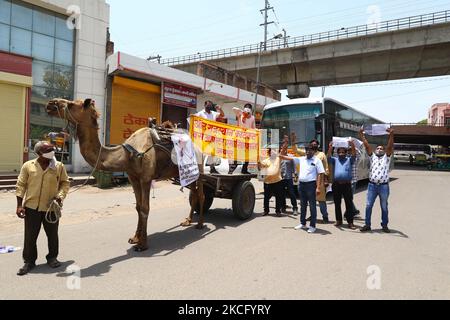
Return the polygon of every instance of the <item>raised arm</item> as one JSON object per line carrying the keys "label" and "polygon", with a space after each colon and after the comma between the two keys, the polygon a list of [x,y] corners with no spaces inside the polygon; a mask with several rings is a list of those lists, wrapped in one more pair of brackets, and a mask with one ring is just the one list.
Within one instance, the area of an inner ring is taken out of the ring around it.
{"label": "raised arm", "polygon": [[297,142],[297,138],[295,132],[292,132],[291,134],[291,138],[292,148],[295,155],[300,157],[305,156],[306,156],[306,152],[299,148],[298,149]]}
{"label": "raised arm", "polygon": [[349,140],[351,141],[349,143],[351,147],[351,151],[352,157],[355,157],[356,159],[356,149],[355,144],[353,140]]}
{"label": "raised arm", "polygon": [[292,161],[296,158],[292,157],[290,157],[286,155],[279,155],[279,157],[281,160],[285,160]]}
{"label": "raised arm", "polygon": [[389,141],[387,146],[386,151],[387,156],[391,157],[394,151],[394,129],[391,128],[386,131],[389,132]]}
{"label": "raised arm", "polygon": [[241,116],[242,112],[243,114],[242,110],[236,107],[235,107],[232,109],[235,114],[237,117]]}
{"label": "raised arm", "polygon": [[224,112],[220,106],[216,106],[217,113],[218,111],[219,113],[219,118],[225,118],[225,116]]}
{"label": "raised arm", "polygon": [[366,149],[368,155],[372,157],[373,151],[366,138],[364,132],[362,128],[360,131],[360,138],[364,145]]}
{"label": "raised arm", "polygon": [[327,157],[329,160],[332,156],[333,150],[333,144],[332,140],[329,144],[327,155]]}

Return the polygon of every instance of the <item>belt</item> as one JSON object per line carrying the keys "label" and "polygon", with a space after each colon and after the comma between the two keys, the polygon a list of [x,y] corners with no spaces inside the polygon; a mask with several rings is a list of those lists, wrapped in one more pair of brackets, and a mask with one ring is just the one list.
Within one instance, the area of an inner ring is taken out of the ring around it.
{"label": "belt", "polygon": [[388,185],[389,183],[390,182],[381,183],[377,183],[370,181],[370,184],[377,185]]}
{"label": "belt", "polygon": [[316,183],[315,179],[314,181],[305,182],[301,182],[300,180],[300,184],[309,184]]}
{"label": "belt", "polygon": [[353,182],[349,181],[334,181],[334,183],[342,185],[345,184],[350,184]]}

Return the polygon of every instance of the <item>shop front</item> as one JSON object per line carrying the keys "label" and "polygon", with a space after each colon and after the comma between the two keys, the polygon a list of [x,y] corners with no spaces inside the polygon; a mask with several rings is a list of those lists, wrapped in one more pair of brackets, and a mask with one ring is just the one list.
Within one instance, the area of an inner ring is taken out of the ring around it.
{"label": "shop front", "polygon": [[158,120],[161,118],[161,87],[150,83],[130,79],[118,76],[114,76],[112,85],[109,139],[109,144],[114,145],[121,144],[132,135],[136,131],[147,126],[149,116]]}
{"label": "shop front", "polygon": [[187,119],[191,114],[196,112],[197,108],[197,90],[184,86],[183,86],[166,82],[163,85],[163,95],[162,118],[162,122],[169,121],[176,125],[180,128],[187,129]]}
{"label": "shop front", "polygon": [[4,52],[0,52],[0,108],[1,112],[0,121],[0,151],[0,173],[8,173],[19,172],[23,162],[28,161],[27,142],[29,133],[28,129],[29,117],[28,119],[29,102],[32,83],[32,59]]}

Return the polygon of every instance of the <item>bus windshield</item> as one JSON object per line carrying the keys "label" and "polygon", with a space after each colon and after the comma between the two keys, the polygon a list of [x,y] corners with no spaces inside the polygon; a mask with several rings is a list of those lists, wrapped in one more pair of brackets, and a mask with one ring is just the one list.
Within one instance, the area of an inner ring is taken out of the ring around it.
{"label": "bus windshield", "polygon": [[297,105],[289,105],[266,110],[264,111],[264,115],[262,121],[262,129],[279,129],[280,139],[281,141],[286,134],[290,138],[292,133],[295,133],[297,141],[290,141],[290,143],[305,144],[314,139],[321,138],[316,135],[321,132],[317,127],[320,122],[316,122],[316,117],[321,114],[322,106],[321,104],[299,104]]}

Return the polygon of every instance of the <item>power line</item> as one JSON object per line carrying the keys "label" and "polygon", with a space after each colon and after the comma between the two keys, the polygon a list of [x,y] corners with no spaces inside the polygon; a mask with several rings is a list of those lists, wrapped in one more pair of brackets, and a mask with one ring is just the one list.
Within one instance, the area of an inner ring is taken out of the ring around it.
{"label": "power line", "polygon": [[353,102],[349,103],[352,104],[358,104],[367,102],[371,102],[376,101],[383,100],[395,97],[403,96],[408,95],[414,95],[418,93],[435,90],[439,89],[444,88],[450,87],[450,85],[444,85],[446,86],[442,86],[426,89],[413,91],[401,94],[399,94],[388,96],[383,97],[375,98],[364,100]]}

